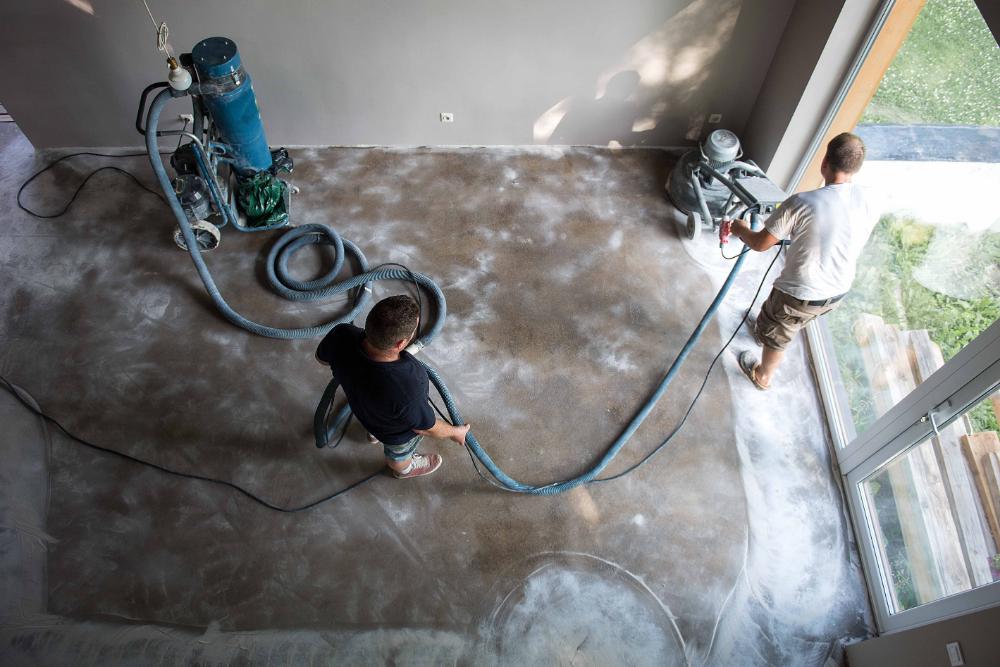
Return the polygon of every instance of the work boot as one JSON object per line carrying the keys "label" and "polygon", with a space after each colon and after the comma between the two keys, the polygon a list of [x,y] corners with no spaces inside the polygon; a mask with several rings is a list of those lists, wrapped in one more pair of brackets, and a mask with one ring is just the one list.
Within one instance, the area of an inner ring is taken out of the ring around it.
{"label": "work boot", "polygon": [[405,479],[427,475],[431,474],[441,466],[443,460],[439,454],[414,454],[409,465],[402,471],[393,471],[393,475],[398,479]]}

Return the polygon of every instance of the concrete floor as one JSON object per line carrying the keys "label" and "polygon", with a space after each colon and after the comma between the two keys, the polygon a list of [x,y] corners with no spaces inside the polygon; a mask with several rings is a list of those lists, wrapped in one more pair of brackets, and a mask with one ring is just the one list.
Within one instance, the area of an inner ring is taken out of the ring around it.
{"label": "concrete floor", "polygon": [[[499,492],[478,479],[461,447],[445,441],[425,445],[445,455],[445,466],[431,478],[403,482],[384,476],[312,511],[288,515],[268,511],[227,488],[170,476],[76,445],[0,392],[1,446],[6,461],[0,503],[3,584],[11,594],[1,612],[0,655],[7,664],[115,663],[304,664],[326,661],[359,664],[821,665],[840,656],[837,640],[866,634],[871,618],[802,343],[794,345],[775,391],[758,393],[738,374],[734,354],[751,343],[740,333],[678,438],[648,465],[626,478],[548,498]],[[525,482],[542,483],[577,475],[600,456],[655,385],[711,300],[726,271],[710,238],[681,243],[661,187],[675,156],[658,150],[548,149],[297,149],[295,222],[327,222],[360,245],[372,263],[399,261],[438,280],[448,298],[449,316],[441,336],[421,354],[444,375],[478,438],[509,474]],[[173,222],[163,204],[116,175],[102,174],[65,217],[38,221],[15,208],[17,185],[54,156],[35,153],[13,125],[0,126],[0,277],[7,286],[0,293],[0,372],[78,436],[172,468],[236,482],[279,505],[296,505],[329,493],[379,468],[380,457],[355,424],[337,451],[314,449],[310,418],[329,373],[312,359],[317,340],[281,341],[252,336],[218,317],[187,256],[170,241]],[[262,287],[262,257],[274,236],[224,230],[222,245],[206,257],[223,294],[238,311],[260,322],[289,326],[324,322],[343,308],[343,301],[291,304]],[[617,472],[653,448],[683,414],[713,356],[738,322],[770,257],[753,257],[741,282],[659,406],[608,471]],[[31,185],[27,200],[48,211],[68,197],[81,175],[103,161],[86,158]],[[297,255],[295,270],[311,276],[329,259],[310,248]],[[114,161],[152,184],[148,163],[137,158]],[[379,284],[375,298],[405,291],[406,284]]]}

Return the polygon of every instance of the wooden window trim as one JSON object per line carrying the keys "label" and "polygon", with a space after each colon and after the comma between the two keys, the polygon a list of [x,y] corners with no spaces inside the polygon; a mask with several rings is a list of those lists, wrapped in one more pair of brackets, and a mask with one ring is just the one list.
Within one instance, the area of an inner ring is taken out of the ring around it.
{"label": "wooden window trim", "polygon": [[815,189],[823,185],[823,179],[819,172],[827,143],[836,135],[854,129],[874,95],[885,74],[908,35],[927,0],[896,0],[848,92],[796,188],[796,192]]}

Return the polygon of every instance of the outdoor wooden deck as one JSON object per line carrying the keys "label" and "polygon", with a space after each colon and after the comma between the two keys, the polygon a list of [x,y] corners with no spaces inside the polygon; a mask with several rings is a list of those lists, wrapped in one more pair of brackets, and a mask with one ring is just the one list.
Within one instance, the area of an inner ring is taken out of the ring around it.
{"label": "outdoor wooden deck", "polygon": [[[886,470],[895,500],[898,519],[918,604],[987,584],[998,578],[993,557],[1000,551],[1000,438],[995,431],[975,433],[967,416],[941,428],[938,435],[923,442],[889,463]],[[855,323],[854,331],[870,382],[877,415],[885,413],[945,363],[939,347],[931,340],[926,330],[902,331],[877,316],[864,313]],[[889,562],[880,520],[872,521],[884,564]],[[871,487],[866,482],[863,491],[870,509],[876,507]],[[894,585],[886,586],[897,609],[901,608]],[[1000,395],[991,397],[993,410],[1000,416]]]}

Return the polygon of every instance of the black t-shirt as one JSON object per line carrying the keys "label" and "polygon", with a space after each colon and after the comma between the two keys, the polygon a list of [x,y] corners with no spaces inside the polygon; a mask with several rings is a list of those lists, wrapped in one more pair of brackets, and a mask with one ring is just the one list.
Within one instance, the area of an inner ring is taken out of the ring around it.
{"label": "black t-shirt", "polygon": [[325,336],[318,348],[317,357],[330,365],[333,374],[343,389],[355,416],[364,427],[384,444],[393,445],[404,444],[416,436],[414,429],[427,430],[435,424],[435,416],[428,403],[428,376],[424,368],[407,352],[401,352],[398,361],[380,362],[370,359],[362,348],[364,330],[349,324],[340,324]]}

